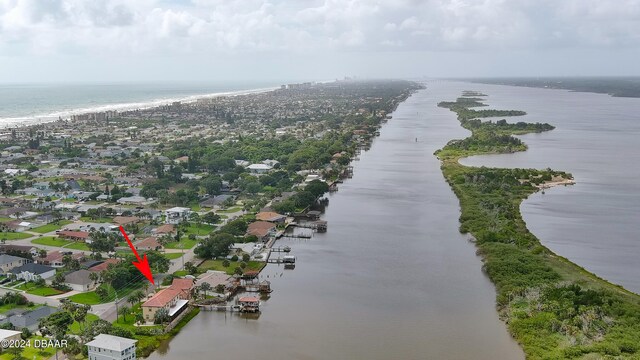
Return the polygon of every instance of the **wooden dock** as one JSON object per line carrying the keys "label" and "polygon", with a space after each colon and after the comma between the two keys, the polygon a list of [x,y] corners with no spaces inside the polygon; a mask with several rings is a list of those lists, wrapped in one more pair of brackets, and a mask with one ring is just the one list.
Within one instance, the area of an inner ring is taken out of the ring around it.
{"label": "wooden dock", "polygon": [[287,253],[291,251],[291,248],[289,246],[286,246],[282,247],[277,247],[271,248],[271,251],[276,252],[287,252]]}
{"label": "wooden dock", "polygon": [[312,238],[312,235],[308,234],[284,234],[280,237],[286,238],[297,239],[308,239]]}
{"label": "wooden dock", "polygon": [[267,261],[268,263],[283,264],[295,264],[296,260],[295,256],[289,255],[285,255],[285,256],[277,258],[268,258]]}

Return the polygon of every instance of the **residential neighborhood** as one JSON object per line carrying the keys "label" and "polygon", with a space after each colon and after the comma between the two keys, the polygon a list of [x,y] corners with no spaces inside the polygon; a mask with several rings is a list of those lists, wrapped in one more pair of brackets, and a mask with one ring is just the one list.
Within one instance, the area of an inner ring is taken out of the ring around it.
{"label": "residential neighborhood", "polygon": [[[140,110],[91,114],[28,127],[11,128],[0,134],[0,291],[5,306],[0,314],[7,330],[27,329],[38,336],[51,337],[58,330],[89,348],[89,359],[133,358],[151,353],[158,342],[121,340],[116,337],[142,339],[159,337],[182,325],[202,310],[221,310],[242,313],[260,313],[260,305],[251,292],[267,294],[273,291],[271,282],[258,276],[267,263],[294,269],[296,259],[289,248],[275,245],[282,236],[308,238],[313,231],[326,231],[326,222],[320,226],[318,218],[326,201],[323,194],[336,189],[339,180],[351,175],[350,159],[366,148],[389,112],[418,87],[410,82],[371,83],[336,82],[290,86],[271,91],[238,96],[225,96]],[[151,273],[148,279],[133,265],[144,257]],[[82,346],[59,350],[70,356],[82,357]],[[56,329],[66,315],[71,316],[65,329]],[[105,357],[101,350],[122,353],[117,357]]]}

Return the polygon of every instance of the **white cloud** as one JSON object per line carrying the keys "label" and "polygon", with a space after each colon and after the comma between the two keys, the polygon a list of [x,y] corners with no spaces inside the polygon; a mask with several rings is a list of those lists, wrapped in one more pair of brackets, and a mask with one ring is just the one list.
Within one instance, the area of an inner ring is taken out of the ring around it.
{"label": "white cloud", "polygon": [[575,45],[589,47],[640,46],[640,0],[345,0],[298,0],[294,1],[248,0],[195,0],[185,3],[154,0],[127,1],[123,0],[0,0],[0,52],[6,56],[64,52],[98,54],[106,52],[124,55],[128,54],[173,52],[211,54],[240,52],[285,51],[296,53],[331,50],[384,51],[390,47],[408,51],[488,50],[510,48],[539,48]]}

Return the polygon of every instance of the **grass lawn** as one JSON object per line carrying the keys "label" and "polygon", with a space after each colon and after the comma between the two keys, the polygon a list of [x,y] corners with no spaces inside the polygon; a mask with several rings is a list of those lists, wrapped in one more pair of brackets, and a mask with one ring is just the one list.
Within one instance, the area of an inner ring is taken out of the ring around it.
{"label": "grass lawn", "polygon": [[167,259],[172,260],[180,258],[182,255],[182,253],[166,253],[164,254],[163,254]]}
{"label": "grass lawn", "polygon": [[[74,334],[80,334],[81,332],[80,322],[74,321],[72,325],[70,326],[69,331],[70,332]],[[85,324],[82,326],[85,326],[100,318],[98,316],[90,313],[87,313],[85,320]]]}
{"label": "grass lawn", "polygon": [[[93,305],[111,302],[114,301],[116,293],[114,289],[110,286],[108,286],[108,296],[106,300],[103,300],[93,291],[77,294],[69,297],[70,300],[77,303]],[[130,286],[118,290],[118,297],[121,298],[126,296],[133,291],[137,290],[142,288],[142,282],[138,283],[135,283]]]}
{"label": "grass lawn", "polygon": [[0,233],[0,239],[13,240],[23,239],[28,238],[33,236],[33,235],[25,233],[13,232],[2,232],[4,233]]}
{"label": "grass lawn", "polygon": [[186,234],[205,235],[207,235],[215,229],[215,226],[206,224],[202,224],[198,225],[194,223],[193,223],[186,227]]}
{"label": "grass lawn", "polygon": [[33,244],[50,246],[61,247],[73,243],[70,241],[56,237],[52,236],[48,236],[50,237],[43,237],[35,239],[30,242]]}
{"label": "grass lawn", "polygon": [[[131,307],[129,302],[126,307],[130,307],[130,311],[126,315],[125,317],[119,314],[117,320],[112,323],[116,326],[130,330],[133,332],[138,328],[134,326],[136,314],[142,314],[141,303],[137,303]],[[160,325],[149,327],[150,328],[157,328],[159,329],[163,327]]]}
{"label": "grass lawn", "polygon": [[[24,347],[21,356],[22,359],[33,359],[40,360],[49,359],[54,356],[55,352],[55,348],[49,348],[51,347],[43,348],[34,348],[34,340],[49,340],[42,337],[35,335],[29,338],[30,342],[30,347]],[[12,354],[8,351],[3,351],[0,356],[0,360],[9,360],[14,358]]]}
{"label": "grass lawn", "polygon": [[237,207],[232,207],[227,209],[221,210],[217,210],[216,213],[234,213],[242,210],[242,207],[236,206]]}
{"label": "grass lawn", "polygon": [[90,251],[90,249],[86,243],[78,242],[74,242],[70,245],[65,247],[68,249],[73,249],[77,250]]}
{"label": "grass lawn", "polygon": [[27,293],[34,295],[41,296],[50,296],[57,295],[65,293],[64,292],[48,287],[38,287],[40,288],[35,288],[27,291]]}
{"label": "grass lawn", "polygon": [[194,247],[197,243],[199,241],[195,240],[192,240],[187,238],[183,238],[180,242],[170,242],[165,245],[165,248],[170,249],[182,249],[182,248],[186,249],[190,249]]}
{"label": "grass lawn", "polygon": [[26,305],[6,304],[2,305],[0,305],[0,314],[4,313],[9,310],[18,309],[22,309],[29,308],[27,309],[32,310],[36,309],[42,305],[37,305],[30,307],[29,307]]}
{"label": "grass lawn", "polygon": [[180,270],[173,273],[174,276],[183,277],[189,274],[189,272],[185,270]]}
{"label": "grass lawn", "polygon": [[21,285],[16,288],[17,289],[24,290],[28,293],[33,295],[44,296],[49,296],[62,294],[63,292],[53,288],[45,286],[37,286],[33,283],[29,282]]}
{"label": "grass lawn", "polygon": [[31,231],[44,234],[45,233],[51,232],[59,229],[63,227],[63,226],[71,223],[72,222],[67,220],[63,220],[56,224],[52,223],[38,227],[31,229]]}
{"label": "grass lawn", "polygon": [[[240,266],[241,261],[236,262],[230,261],[230,266],[225,268],[223,265],[223,260],[206,260],[198,267],[198,271],[205,272],[208,270],[225,271],[227,274],[232,275],[234,274],[234,269]],[[249,261],[245,270],[251,270],[260,271],[267,263],[256,261]]]}
{"label": "grass lawn", "polygon": [[[103,300],[94,292],[96,291],[89,291],[91,292],[82,293],[73,295],[68,298],[73,302],[75,302],[81,304],[85,304],[94,305],[103,303]],[[112,294],[110,291],[110,295]]]}

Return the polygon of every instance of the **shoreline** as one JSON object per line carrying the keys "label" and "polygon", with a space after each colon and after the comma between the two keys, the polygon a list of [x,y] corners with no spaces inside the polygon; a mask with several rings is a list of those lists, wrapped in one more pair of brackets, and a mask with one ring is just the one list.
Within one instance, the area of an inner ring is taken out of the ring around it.
{"label": "shoreline", "polygon": [[105,104],[92,107],[85,107],[69,110],[65,110],[53,112],[47,114],[17,117],[4,117],[0,118],[0,129],[19,128],[46,125],[60,120],[67,121],[74,115],[81,115],[111,111],[126,111],[147,110],[169,105],[174,102],[180,102],[186,104],[191,104],[196,102],[201,99],[210,99],[218,97],[233,96],[239,96],[263,93],[276,90],[280,87],[275,86],[271,87],[259,88],[242,90],[228,91],[173,97],[135,102]]}
{"label": "shoreline", "polygon": [[[517,144],[517,151],[526,151],[526,145],[514,137],[514,129],[509,124],[500,126],[489,122],[479,123],[465,117],[466,106],[459,101],[442,105],[457,114],[461,126],[472,133],[464,140],[451,141],[435,154],[440,160],[442,173],[460,202],[460,233],[471,235],[484,262],[483,269],[496,287],[496,304],[499,314],[512,336],[522,347],[528,359],[567,358],[585,358],[591,356],[615,355],[619,358],[636,358],[640,349],[640,296],[593,273],[548,249],[528,230],[520,212],[520,206],[531,194],[555,186],[576,184],[571,174],[550,170],[464,166],[459,160],[470,156],[513,153],[513,145]],[[588,324],[583,322],[584,316],[593,316]],[[584,303],[584,296],[591,298]]]}
{"label": "shoreline", "polygon": [[[177,327],[157,338],[155,342],[146,349],[141,358],[148,358],[160,348],[164,344],[169,344],[188,323],[196,317],[200,311],[206,311],[206,305],[194,304],[190,314],[180,321]],[[362,139],[355,142],[351,145],[352,150],[358,149],[362,151],[369,150],[375,138],[379,137],[381,129],[389,118],[380,118],[376,124],[369,124],[357,127],[365,129],[366,133],[362,135]],[[387,115],[392,115],[400,104],[404,102],[416,92],[422,89],[407,90],[402,96],[397,98]],[[341,182],[349,179],[346,172],[342,172],[334,182],[334,185],[338,179]],[[349,162],[343,167],[348,168],[357,159],[357,154],[349,158]],[[266,262],[258,271],[258,275],[270,265],[275,266],[281,266]],[[276,238],[271,245],[272,247],[281,238]],[[270,90],[266,90],[263,92],[274,91],[279,88],[275,88]],[[199,259],[200,263],[207,261],[207,259]],[[413,83],[422,85],[421,81]],[[329,193],[327,192],[320,196],[319,198]],[[334,81],[326,81],[325,83],[330,83]],[[250,94],[260,93],[256,91]],[[246,94],[237,94],[241,96]],[[351,149],[345,149],[347,152]],[[322,215],[325,215],[323,210]],[[242,291],[237,294],[242,294]]]}

